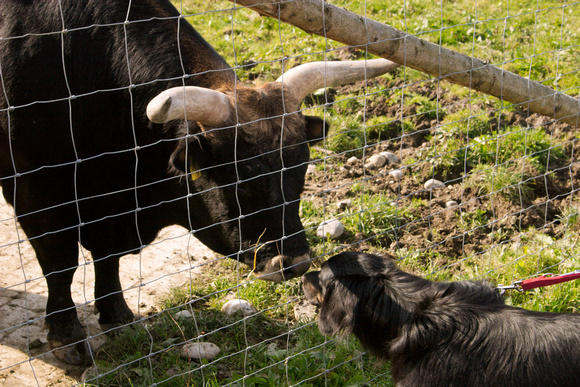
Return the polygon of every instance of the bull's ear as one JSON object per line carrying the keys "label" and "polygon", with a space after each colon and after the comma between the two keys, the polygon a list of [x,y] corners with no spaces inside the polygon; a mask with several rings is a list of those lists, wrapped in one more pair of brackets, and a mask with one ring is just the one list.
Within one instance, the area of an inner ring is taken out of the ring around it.
{"label": "bull's ear", "polygon": [[206,167],[207,161],[209,157],[209,145],[206,139],[203,135],[197,135],[186,139],[180,139],[175,149],[170,157],[169,164],[173,170],[179,173],[192,173],[192,178],[199,177],[199,170]]}
{"label": "bull's ear", "polygon": [[310,116],[305,116],[306,122],[306,130],[307,138],[310,144],[313,144],[322,140],[323,140],[327,133],[329,125],[326,121],[318,117]]}

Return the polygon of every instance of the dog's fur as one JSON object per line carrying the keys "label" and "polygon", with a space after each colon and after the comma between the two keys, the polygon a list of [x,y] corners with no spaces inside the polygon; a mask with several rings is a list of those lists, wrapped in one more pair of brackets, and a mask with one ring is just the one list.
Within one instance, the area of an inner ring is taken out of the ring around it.
{"label": "dog's fur", "polygon": [[535,312],[506,305],[496,290],[489,283],[468,281],[444,283],[432,282],[400,270],[393,261],[379,256],[361,253],[344,252],[323,263],[320,271],[308,273],[301,278],[307,301],[320,307],[318,326],[324,335],[353,334],[360,340],[364,348],[379,358],[390,361],[393,381],[400,386],[580,386],[580,315],[576,314]]}

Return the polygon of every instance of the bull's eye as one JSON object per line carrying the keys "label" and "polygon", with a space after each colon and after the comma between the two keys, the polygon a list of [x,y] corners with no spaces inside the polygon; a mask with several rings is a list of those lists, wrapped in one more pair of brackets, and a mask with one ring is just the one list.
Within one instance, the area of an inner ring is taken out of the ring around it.
{"label": "bull's eye", "polygon": [[248,189],[246,185],[248,183],[240,183],[236,185],[236,189],[238,193],[238,194],[243,196],[248,194]]}

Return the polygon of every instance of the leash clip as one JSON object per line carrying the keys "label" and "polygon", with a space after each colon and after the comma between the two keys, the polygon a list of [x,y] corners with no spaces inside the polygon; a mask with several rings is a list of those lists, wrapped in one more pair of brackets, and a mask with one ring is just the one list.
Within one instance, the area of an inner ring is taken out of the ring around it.
{"label": "leash clip", "polygon": [[500,295],[504,296],[503,295],[505,294],[506,290],[516,290],[520,292],[524,292],[524,291],[521,287],[521,285],[523,281],[517,281],[509,285],[501,285],[501,284],[496,287],[496,289],[500,290]]}

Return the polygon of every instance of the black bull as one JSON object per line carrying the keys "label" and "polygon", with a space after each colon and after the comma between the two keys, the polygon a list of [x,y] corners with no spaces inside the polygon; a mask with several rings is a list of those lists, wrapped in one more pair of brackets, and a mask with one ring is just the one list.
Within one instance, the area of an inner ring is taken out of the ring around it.
{"label": "black bull", "polygon": [[118,272],[119,258],[152,242],[161,228],[177,223],[193,231],[195,236],[212,250],[248,263],[264,279],[279,281],[302,275],[309,267],[309,251],[298,211],[309,155],[308,144],[324,136],[324,121],[302,115],[299,111],[301,100],[314,89],[379,75],[394,68],[388,61],[376,60],[377,70],[347,67],[333,77],[319,70],[288,72],[278,81],[254,88],[240,84],[229,65],[180,15],[168,1],[141,0],[136,2],[96,0],[0,1],[0,129],[0,176],[4,197],[13,207],[20,223],[35,250],[49,289],[47,308],[48,341],[58,357],[73,364],[87,360],[86,334],[76,315],[69,287],[77,264],[79,243],[92,253],[95,269],[95,301],[101,326],[108,329],[134,318],[122,295]]}

